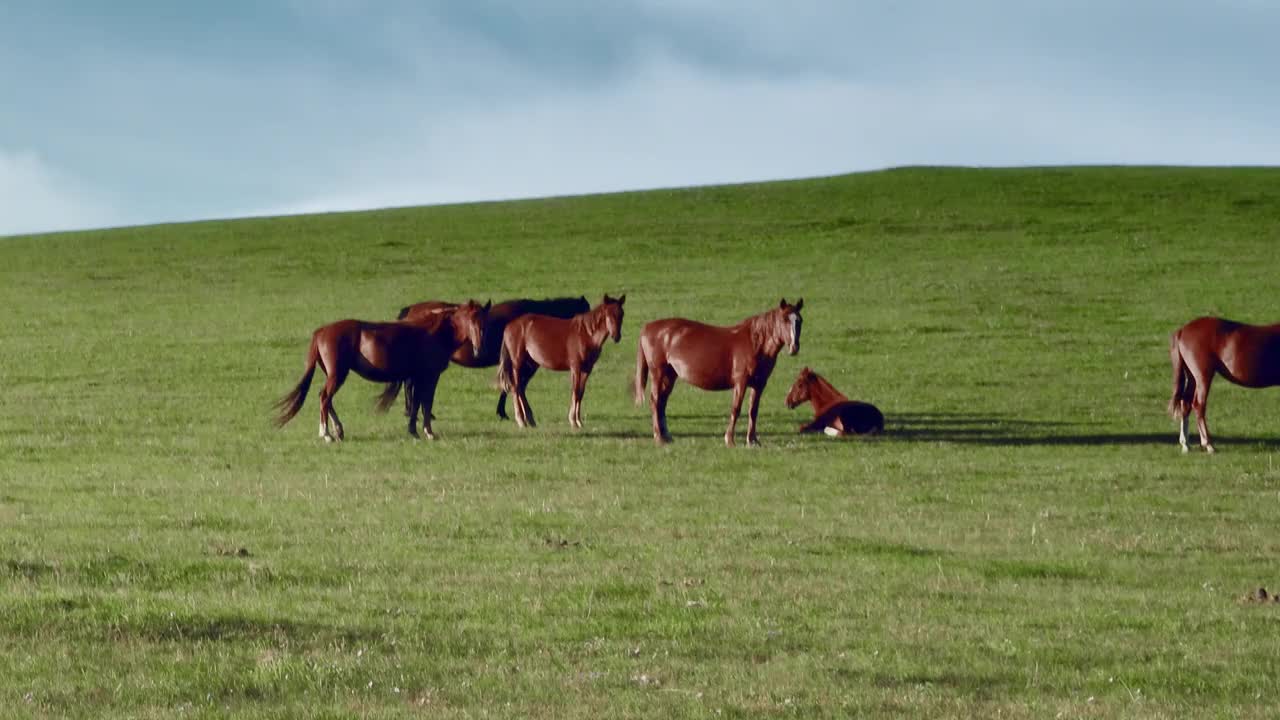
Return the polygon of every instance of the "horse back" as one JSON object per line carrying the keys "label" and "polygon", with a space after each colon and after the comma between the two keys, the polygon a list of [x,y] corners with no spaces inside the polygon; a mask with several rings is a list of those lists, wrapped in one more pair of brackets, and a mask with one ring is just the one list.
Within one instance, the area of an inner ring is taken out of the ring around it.
{"label": "horse back", "polygon": [[650,363],[667,364],[674,368],[678,376],[698,387],[708,390],[724,390],[733,387],[736,373],[744,370],[751,373],[750,380],[760,371],[758,359],[754,355],[749,335],[738,326],[721,327],[681,318],[668,318],[647,323],[641,331],[640,340]]}
{"label": "horse back", "polygon": [[818,418],[824,427],[834,427],[843,434],[874,434],[882,432],[884,427],[884,418],[880,410],[875,406],[869,403],[858,401],[846,400],[832,406]]}
{"label": "horse back", "polygon": [[1253,325],[1222,318],[1205,316],[1191,321],[1178,330],[1174,335],[1180,354],[1190,364],[1211,367],[1232,382],[1247,387],[1266,387],[1280,385],[1280,325]]}
{"label": "horse back", "polygon": [[396,319],[412,322],[417,322],[441,315],[446,311],[458,307],[457,303],[433,300],[418,303],[402,308]]}

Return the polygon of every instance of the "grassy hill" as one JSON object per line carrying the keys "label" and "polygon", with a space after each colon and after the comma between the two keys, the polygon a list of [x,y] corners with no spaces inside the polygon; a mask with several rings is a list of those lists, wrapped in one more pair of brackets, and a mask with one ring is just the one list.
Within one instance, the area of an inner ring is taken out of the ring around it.
{"label": "grassy hill", "polygon": [[[1280,699],[1280,607],[1241,601],[1260,585],[1280,589],[1276,394],[1215,384],[1209,414],[1220,454],[1182,456],[1164,407],[1170,392],[1168,333],[1201,313],[1263,323],[1278,321],[1276,248],[1280,247],[1280,169],[1095,168],[982,170],[914,168],[814,180],[530,201],[187,224],[0,239],[0,706],[36,716],[310,715],[568,717],[942,716],[1269,716]],[[437,395],[438,443],[410,443],[398,416],[373,414],[374,385],[352,378],[337,397],[349,442],[329,447],[317,441],[315,397],[285,430],[272,429],[270,405],[297,382],[311,329],[339,318],[387,319],[414,300],[628,293],[622,344],[608,346],[587,388],[582,432],[567,427],[568,377],[540,372],[529,392],[542,426],[527,433],[493,418],[492,372],[450,368]],[[653,447],[647,414],[627,394],[640,326],[674,314],[728,325],[784,297],[806,299],[802,353],[781,359],[761,407],[762,449],[722,447],[729,396],[678,387],[670,403],[671,448]],[[842,442],[793,434],[808,412],[784,408],[785,390],[804,364],[886,413],[884,439]]]}

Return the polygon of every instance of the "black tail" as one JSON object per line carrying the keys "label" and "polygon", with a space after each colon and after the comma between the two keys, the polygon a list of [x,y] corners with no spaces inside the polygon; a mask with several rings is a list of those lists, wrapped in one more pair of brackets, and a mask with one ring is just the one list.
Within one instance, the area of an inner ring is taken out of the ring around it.
{"label": "black tail", "polygon": [[295,388],[276,403],[274,407],[280,413],[274,422],[277,427],[282,427],[298,414],[304,404],[319,358],[316,336],[313,336],[308,353],[306,369],[301,379]]}
{"label": "black tail", "polygon": [[375,407],[376,411],[380,413],[385,413],[397,398],[402,388],[403,382],[397,381],[398,382],[387,383],[383,391],[377,399]]}
{"label": "black tail", "polygon": [[511,357],[504,342],[501,347],[496,381],[499,389],[503,392],[509,394],[514,392],[514,375]]}
{"label": "black tail", "polygon": [[645,390],[648,379],[648,365],[642,342],[638,342],[635,376],[632,385],[632,389],[634,396],[634,401],[637,406],[645,404],[646,398]]}
{"label": "black tail", "polygon": [[1172,395],[1167,408],[1169,414],[1176,420],[1186,416],[1190,412],[1192,400],[1192,392],[1188,368],[1181,355],[1179,344],[1179,330],[1170,336],[1170,356],[1172,368]]}

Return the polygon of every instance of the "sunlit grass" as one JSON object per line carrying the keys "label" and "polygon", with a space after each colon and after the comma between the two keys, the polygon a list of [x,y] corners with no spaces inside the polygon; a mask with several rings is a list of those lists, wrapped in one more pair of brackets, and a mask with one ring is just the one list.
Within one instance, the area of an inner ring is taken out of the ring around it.
{"label": "sunlit grass", "polygon": [[[1199,313],[1275,322],[1273,251],[1280,239],[1280,173],[1270,170],[1135,169],[907,170],[810,181],[553,200],[155,227],[0,240],[0,624],[0,707],[37,716],[399,715],[535,717],[1002,716],[1268,717],[1277,702],[1279,607],[1240,599],[1277,576],[1280,429],[1274,394],[1216,384],[1210,410],[1220,455],[1180,454],[1164,407],[1169,395],[1168,332]],[[567,428],[568,377],[541,372],[529,390],[541,427],[525,432],[493,418],[492,372],[451,368],[441,380],[436,443],[409,442],[399,416],[372,413],[375,386],[353,378],[337,397],[349,441],[330,447],[317,440],[315,397],[284,431],[270,428],[270,404],[297,382],[311,329],[340,317],[389,318],[408,301],[627,292],[624,342],[607,346],[587,388],[581,433]],[[628,396],[638,327],[670,314],[729,324],[785,298],[806,300],[802,354],[781,359],[761,408],[762,449],[722,447],[729,396],[678,387],[669,405],[673,447],[653,447],[647,413]],[[883,439],[845,442],[793,434],[809,412],[784,408],[785,389],[804,364],[887,415]]]}

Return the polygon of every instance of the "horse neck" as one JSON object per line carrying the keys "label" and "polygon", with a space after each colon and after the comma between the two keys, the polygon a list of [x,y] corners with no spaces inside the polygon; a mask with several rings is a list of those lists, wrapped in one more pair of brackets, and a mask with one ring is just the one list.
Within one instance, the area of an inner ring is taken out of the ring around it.
{"label": "horse neck", "polygon": [[814,373],[809,385],[809,398],[816,414],[820,414],[833,405],[849,399],[834,388],[826,379]]}
{"label": "horse neck", "polygon": [[608,333],[604,318],[603,305],[589,311],[574,316],[571,321],[571,326],[579,335],[588,339],[590,345],[597,347],[603,345]]}
{"label": "horse neck", "polygon": [[787,343],[787,338],[779,336],[777,328],[778,325],[772,314],[776,311],[771,311],[749,318],[743,322],[750,334],[753,346],[757,351],[772,358],[777,356],[783,345]]}
{"label": "horse neck", "polygon": [[467,340],[461,327],[456,321],[453,313],[449,312],[442,315],[439,323],[429,330],[436,341],[446,344],[451,352],[461,346]]}

